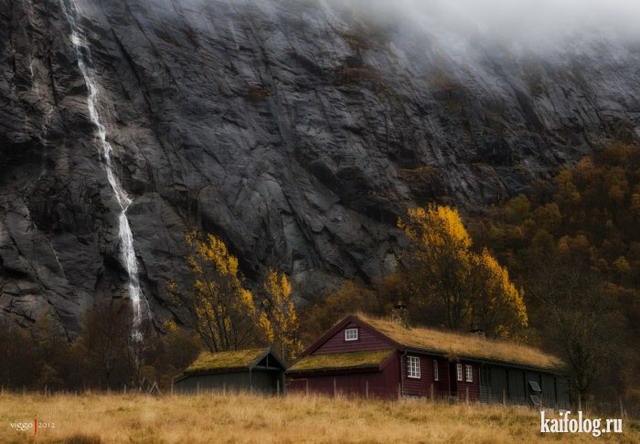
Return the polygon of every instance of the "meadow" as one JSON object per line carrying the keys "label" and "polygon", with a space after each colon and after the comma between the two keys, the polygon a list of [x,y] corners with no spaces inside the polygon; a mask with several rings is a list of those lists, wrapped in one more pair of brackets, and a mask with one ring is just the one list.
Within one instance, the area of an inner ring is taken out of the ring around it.
{"label": "meadow", "polygon": [[[472,443],[593,442],[595,438],[588,434],[566,435],[540,435],[540,413],[524,407],[508,407],[409,400],[401,401],[378,401],[357,399],[292,396],[278,398],[241,394],[227,395],[217,394],[148,396],[140,394],[102,394],[62,395],[0,394],[0,443],[24,443],[28,442],[89,444],[106,443],[196,443],[200,442],[223,443],[434,443]],[[623,424],[623,433],[597,438],[606,442],[627,443],[640,443],[640,422],[627,419]],[[40,426],[34,439],[32,426],[36,417]],[[18,430],[20,423],[25,430]]]}

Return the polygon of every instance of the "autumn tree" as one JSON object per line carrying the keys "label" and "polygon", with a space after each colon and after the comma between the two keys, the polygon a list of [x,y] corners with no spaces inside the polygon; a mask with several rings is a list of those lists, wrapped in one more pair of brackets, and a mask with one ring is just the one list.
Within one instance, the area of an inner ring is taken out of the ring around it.
{"label": "autumn tree", "polygon": [[[640,333],[636,326],[640,316],[640,149],[637,144],[614,142],[580,159],[577,164],[560,170],[554,178],[537,182],[527,196],[519,195],[474,219],[475,237],[484,245],[488,246],[523,284],[528,296],[527,305],[531,321],[530,334],[568,361],[576,393],[611,400],[621,397],[627,409],[640,406],[640,396],[634,376],[640,371],[640,354],[636,351]],[[625,349],[624,360],[615,350]]]}
{"label": "autumn tree", "polygon": [[101,305],[88,312],[85,321],[85,327],[83,333],[76,341],[75,346],[77,350],[83,350],[82,365],[86,367],[86,372],[83,376],[83,385],[98,387],[103,389],[131,383],[128,365],[127,346],[132,335],[131,324],[128,313],[123,313],[109,305]]}
{"label": "autumn tree", "polygon": [[35,382],[33,377],[35,364],[37,360],[37,354],[32,339],[26,330],[14,325],[0,323],[0,386],[11,388],[20,388],[32,386]]}
{"label": "autumn tree", "polygon": [[603,373],[620,355],[621,340],[619,326],[624,324],[624,320],[619,311],[616,300],[601,277],[592,271],[573,261],[556,259],[539,265],[529,278],[531,294],[540,302],[540,308],[536,314],[536,319],[549,346],[565,360],[574,388],[582,401],[593,391],[596,382]]}
{"label": "autumn tree", "polygon": [[379,314],[379,304],[376,295],[371,289],[353,281],[346,281],[340,288],[325,295],[322,299],[307,307],[302,314],[304,318],[302,336],[304,340],[308,343],[314,340],[321,334],[328,329],[338,320],[348,314],[360,311],[373,314]]}
{"label": "autumn tree", "polygon": [[[482,328],[491,334],[505,336],[519,327],[527,325],[527,315],[522,292],[512,284],[507,271],[485,250],[478,254],[471,249],[472,241],[457,211],[445,206],[432,205],[427,208],[408,209],[407,218],[399,220],[398,225],[405,233],[412,244],[409,256],[412,304],[427,312],[431,321],[440,321],[449,328],[456,329]],[[518,211],[522,212],[527,208],[523,205]]]}
{"label": "autumn tree", "polygon": [[157,362],[155,366],[159,375],[158,381],[162,388],[170,386],[173,377],[183,371],[191,364],[201,351],[201,342],[199,336],[192,330],[179,325],[174,321],[168,321],[163,324],[163,328],[165,333],[161,338]]}
{"label": "autumn tree", "polygon": [[298,315],[293,297],[292,288],[285,274],[270,269],[264,281],[261,301],[262,311],[260,324],[274,350],[287,362],[290,362],[298,356],[302,348],[299,333],[300,328]]}
{"label": "autumn tree", "polygon": [[170,284],[170,289],[177,298],[180,305],[190,313],[195,329],[208,349],[213,352],[236,350],[245,346],[255,339],[259,315],[257,311],[252,293],[244,287],[244,279],[239,270],[238,259],[230,253],[222,240],[211,234],[204,236],[191,231],[186,237],[192,249],[188,262],[193,273],[193,283],[191,291],[180,292],[175,284]]}
{"label": "autumn tree", "polygon": [[505,337],[509,336],[515,328],[528,325],[528,317],[526,307],[523,299],[524,293],[511,282],[507,269],[501,266],[485,247],[480,254],[471,254],[471,280],[469,302],[471,309],[472,325],[485,331],[490,332],[498,336]]}

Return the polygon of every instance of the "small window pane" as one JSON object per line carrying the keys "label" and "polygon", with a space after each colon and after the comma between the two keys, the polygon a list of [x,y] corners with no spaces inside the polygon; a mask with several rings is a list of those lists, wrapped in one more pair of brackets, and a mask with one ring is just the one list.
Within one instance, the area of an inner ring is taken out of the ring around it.
{"label": "small window pane", "polygon": [[411,378],[420,378],[421,376],[420,359],[419,357],[412,356],[408,356],[407,367],[408,373],[408,377]]}
{"label": "small window pane", "polygon": [[345,341],[353,341],[358,340],[358,329],[356,328],[348,328],[350,329],[345,329]]}
{"label": "small window pane", "polygon": [[438,381],[439,379],[439,372],[438,361],[436,360],[434,360],[434,381]]}
{"label": "small window pane", "polygon": [[470,365],[466,365],[466,382],[472,382],[473,380],[473,367]]}
{"label": "small window pane", "polygon": [[457,370],[457,379],[458,381],[462,381],[463,379],[463,375],[462,364],[457,364],[456,368]]}

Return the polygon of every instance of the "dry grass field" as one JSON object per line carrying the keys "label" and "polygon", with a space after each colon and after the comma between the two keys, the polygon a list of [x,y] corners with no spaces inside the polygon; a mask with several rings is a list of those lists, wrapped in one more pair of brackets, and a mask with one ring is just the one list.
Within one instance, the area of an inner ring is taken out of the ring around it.
{"label": "dry grass field", "polygon": [[[537,412],[524,408],[506,408],[494,406],[434,403],[421,401],[389,402],[340,398],[304,397],[269,398],[247,395],[228,396],[205,394],[194,396],[161,396],[88,394],[79,396],[57,395],[46,398],[40,395],[5,395],[0,395],[0,443],[38,442],[43,443],[246,443],[336,443],[347,442],[370,443],[432,443],[442,442],[469,443],[594,442],[592,435],[539,435],[540,420]],[[640,422],[627,420],[622,435],[598,437],[605,442],[640,443]],[[16,422],[33,423],[35,416],[41,427],[34,440],[33,429],[19,431],[10,426]],[[48,424],[55,428],[42,428]]]}

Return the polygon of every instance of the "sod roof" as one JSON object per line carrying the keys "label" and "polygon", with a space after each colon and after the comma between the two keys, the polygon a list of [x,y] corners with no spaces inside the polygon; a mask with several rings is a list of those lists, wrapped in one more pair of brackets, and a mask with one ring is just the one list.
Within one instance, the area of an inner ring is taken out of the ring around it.
{"label": "sod roof", "polygon": [[560,359],[535,348],[501,340],[487,339],[471,334],[463,334],[434,329],[416,327],[406,328],[391,321],[391,320],[376,318],[358,313],[355,317],[368,324],[389,338],[405,347],[431,351],[453,357],[495,361],[549,370],[556,370],[564,364]]}
{"label": "sod roof", "polygon": [[328,354],[308,355],[300,360],[287,370],[289,372],[322,371],[339,370],[358,369],[377,368],[392,355],[396,350],[387,350],[354,352],[346,353],[336,353]]}
{"label": "sod roof", "polygon": [[260,358],[269,352],[268,348],[252,349],[214,353],[206,352],[201,353],[198,357],[184,372],[184,374],[197,374],[227,370],[236,370],[247,369]]}

